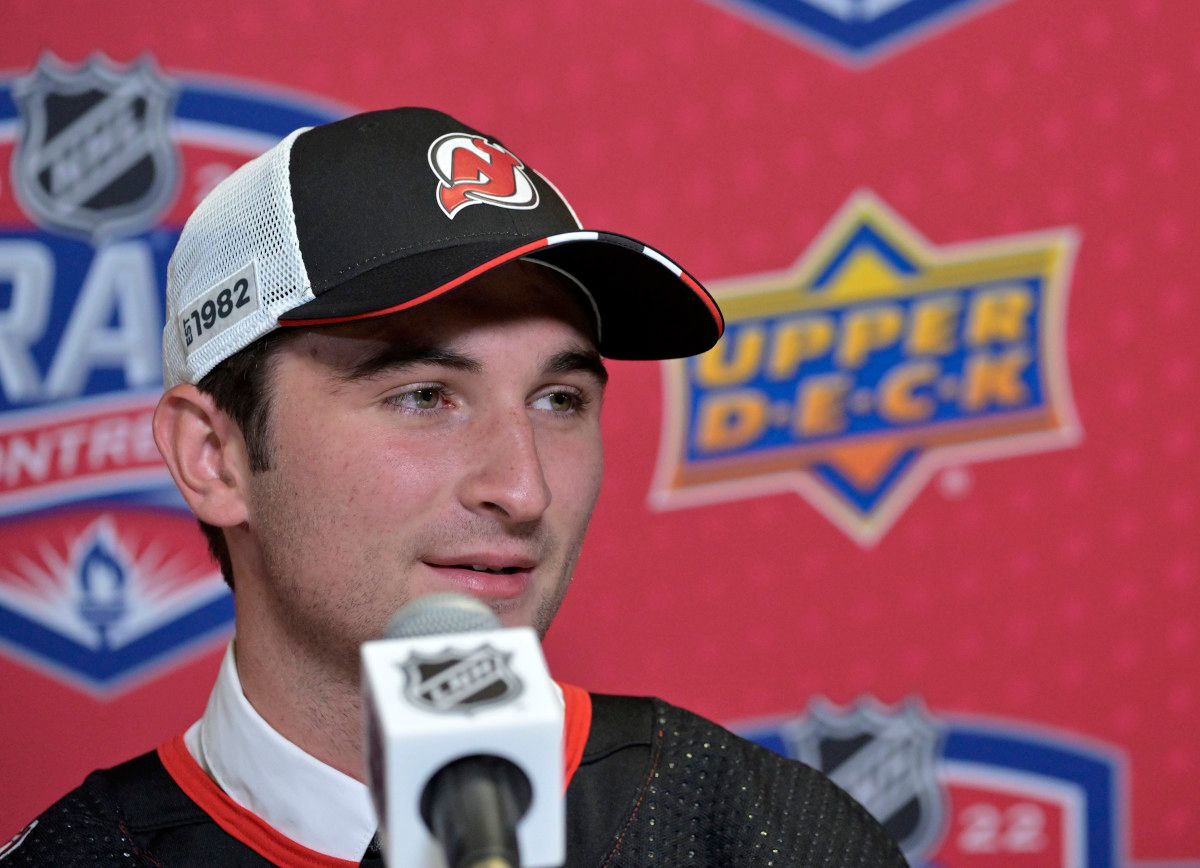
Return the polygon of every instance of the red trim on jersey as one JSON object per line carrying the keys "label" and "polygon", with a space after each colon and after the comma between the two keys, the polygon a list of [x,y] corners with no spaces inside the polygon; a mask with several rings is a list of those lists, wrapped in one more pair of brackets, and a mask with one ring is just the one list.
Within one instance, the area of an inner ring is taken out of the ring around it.
{"label": "red trim on jersey", "polygon": [[[355,868],[359,863],[328,856],[312,850],[283,835],[263,819],[231,799],[202,769],[191,754],[181,734],[159,745],[157,752],[166,770],[180,788],[226,832],[273,863],[288,868]],[[564,793],[581,762],[592,721],[592,707],[589,693],[581,687],[556,681],[562,690],[565,708],[564,721]]]}
{"label": "red trim on jersey", "polygon": [[493,259],[438,287],[420,296],[400,304],[376,310],[350,315],[299,320],[293,319],[279,320],[279,327],[294,327],[333,324],[379,317],[401,311],[424,303],[499,265],[537,249],[548,246],[548,239],[544,239],[521,246]]}
{"label": "red trim on jersey", "polygon": [[273,863],[288,868],[357,868],[359,862],[339,859],[316,852],[286,837],[255,814],[233,801],[203,770],[189,752],[181,734],[159,746],[157,752],[165,768],[180,788],[226,832]]}
{"label": "red trim on jersey", "polygon": [[589,736],[592,719],[592,707],[589,693],[581,687],[560,682],[556,682],[562,690],[565,706],[564,733],[564,778],[563,787],[565,792],[581,762],[585,746]]}

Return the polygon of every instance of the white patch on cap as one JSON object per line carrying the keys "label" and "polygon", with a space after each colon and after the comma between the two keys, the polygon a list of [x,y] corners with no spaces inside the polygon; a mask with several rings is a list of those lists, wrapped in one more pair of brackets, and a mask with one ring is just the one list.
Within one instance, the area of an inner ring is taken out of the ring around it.
{"label": "white patch on cap", "polygon": [[177,325],[186,354],[189,358],[212,339],[260,309],[260,304],[256,262],[252,260],[248,264],[208,289],[178,314]]}

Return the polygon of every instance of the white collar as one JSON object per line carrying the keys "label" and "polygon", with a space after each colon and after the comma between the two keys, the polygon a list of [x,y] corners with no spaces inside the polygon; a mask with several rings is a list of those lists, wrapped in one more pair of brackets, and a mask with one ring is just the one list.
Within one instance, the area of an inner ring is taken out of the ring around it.
{"label": "white collar", "polygon": [[231,642],[227,649],[204,714],[184,735],[185,746],[200,766],[231,799],[292,840],[325,855],[356,862],[361,859],[378,826],[366,785],[311,756],[272,728],[253,708],[241,690]]}

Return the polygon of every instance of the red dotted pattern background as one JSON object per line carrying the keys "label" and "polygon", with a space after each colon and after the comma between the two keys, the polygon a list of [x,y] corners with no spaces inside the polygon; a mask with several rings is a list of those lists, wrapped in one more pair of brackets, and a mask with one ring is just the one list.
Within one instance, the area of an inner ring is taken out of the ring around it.
{"label": "red dotted pattern background", "polygon": [[[45,48],[74,63],[98,49],[123,62],[149,50],[168,72],[218,73],[276,84],[364,109],[399,104],[435,105],[497,134],[568,193],[587,224],[647,238],[706,280],[781,269],[797,257],[854,189],[868,186],[936,244],[1060,226],[1075,226],[1083,238],[1068,302],[1068,364],[1085,438],[1075,448],[972,465],[929,484],[875,549],[861,550],[795,494],[659,513],[646,506],[662,412],[659,370],[653,365],[616,364],[606,411],[608,478],[572,596],[546,644],[557,675],[595,689],[658,694],[725,721],[800,710],[815,693],[844,703],[868,691],[889,702],[918,693],[935,712],[986,714],[1055,728],[1117,746],[1127,760],[1130,854],[1140,860],[1200,857],[1200,548],[1196,531],[1200,494],[1197,107],[1200,61],[1197,9],[1187,0],[1008,0],[859,72],[840,65],[794,38],[700,0],[533,0],[511,4],[271,0],[193,4],[6,1],[0,69],[25,71]],[[0,836],[6,836],[94,765],[118,760],[177,730],[201,710],[217,657],[215,652],[104,705],[1,659],[6,698],[0,719]]]}

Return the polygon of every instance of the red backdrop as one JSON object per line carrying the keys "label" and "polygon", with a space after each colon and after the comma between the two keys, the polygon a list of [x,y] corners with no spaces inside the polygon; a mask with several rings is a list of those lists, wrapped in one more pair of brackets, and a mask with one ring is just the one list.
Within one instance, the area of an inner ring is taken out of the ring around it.
{"label": "red backdrop", "polygon": [[[1099,749],[1112,759],[1116,861],[1200,859],[1200,755],[1193,722],[1200,712],[1200,585],[1198,424],[1196,98],[1200,61],[1192,4],[1151,0],[1019,0],[981,5],[859,57],[744,3],[541,0],[516,4],[314,2],[310,0],[184,4],[7,2],[0,66],[10,88],[50,49],[71,69],[99,51],[122,66],[148,52],[168,78],[293,101],[327,114],[402,104],[435,105],[500,138],[568,194],[585,224],[644,237],[730,297],[759,274],[787,272],[859,190],[924,239],[934,253],[1043,230],[1067,231],[1078,246],[1062,277],[1064,351],[1043,361],[1065,381],[1079,425],[1056,443],[1004,457],[963,449],[912,490],[871,540],[786,482],[660,509],[652,493],[668,400],[664,365],[616,363],[605,411],[607,478],[572,592],[545,645],[556,676],[598,690],[657,694],[732,725],[800,714],[815,695],[847,706],[870,694],[889,705],[917,695],[935,720],[977,719]],[[91,769],[147,749],[200,714],[227,633],[219,628],[135,678],[90,685],[27,647],[15,627],[0,643],[0,837],[8,836]],[[2,518],[10,578],[37,533],[67,541],[74,509],[103,517],[104,500],[9,507]],[[180,188],[159,223],[176,227],[201,188],[257,146],[253,141],[202,148],[196,126],[182,148]],[[22,239],[67,235],[29,215],[7,174],[0,182],[0,229]],[[58,406],[48,397],[27,401],[5,380],[5,431]],[[5,165],[20,146],[28,116],[14,113],[0,127]],[[116,387],[97,373],[74,398],[148,386],[125,370]],[[85,239],[54,251],[60,276],[101,242]],[[139,518],[136,534],[191,540],[186,519],[156,530]],[[946,864],[1018,864],[966,848]],[[0,317],[17,295],[0,277]],[[54,316],[69,316],[69,301],[55,300]]]}

